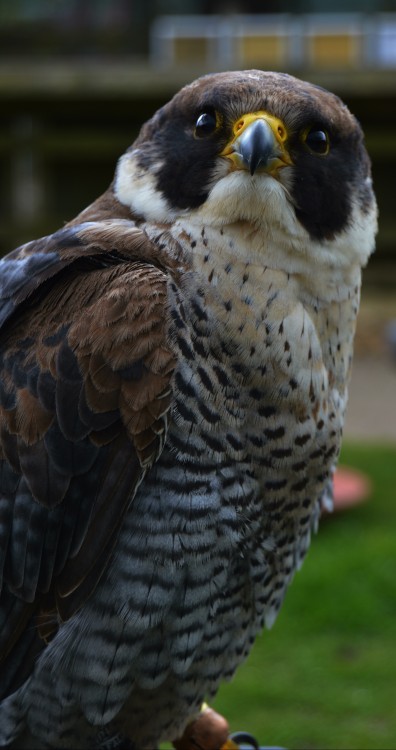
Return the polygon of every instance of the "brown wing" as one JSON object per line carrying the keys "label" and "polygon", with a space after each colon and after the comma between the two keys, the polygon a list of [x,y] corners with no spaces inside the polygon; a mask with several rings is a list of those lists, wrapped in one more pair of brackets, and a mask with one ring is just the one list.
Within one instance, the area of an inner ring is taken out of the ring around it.
{"label": "brown wing", "polygon": [[37,637],[37,623],[43,639],[51,637],[60,619],[68,619],[92,592],[111,554],[122,519],[140,480],[162,450],[171,400],[170,383],[175,361],[166,339],[167,270],[159,267],[158,250],[129,222],[98,222],[68,229],[42,241],[29,244],[2,261],[0,360],[0,580],[1,584],[0,617],[3,695],[15,688],[15,671],[19,682],[41,644]]}

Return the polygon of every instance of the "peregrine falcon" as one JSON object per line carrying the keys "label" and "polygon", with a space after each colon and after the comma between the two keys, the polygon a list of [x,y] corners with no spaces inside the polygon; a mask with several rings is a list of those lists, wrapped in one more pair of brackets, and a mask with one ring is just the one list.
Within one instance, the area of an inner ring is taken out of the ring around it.
{"label": "peregrine falcon", "polygon": [[1,451],[0,541],[1,605],[0,746],[15,748],[151,748],[180,736],[201,705],[244,660],[261,628],[272,625],[296,569],[301,565],[323,507],[331,501],[332,474],[339,454],[362,269],[374,247],[377,211],[361,127],[336,95],[286,74],[253,70],[206,75],[181,90],[143,126],[137,139],[119,160],[111,187],[77,217],[54,234],[24,245],[0,261]]}

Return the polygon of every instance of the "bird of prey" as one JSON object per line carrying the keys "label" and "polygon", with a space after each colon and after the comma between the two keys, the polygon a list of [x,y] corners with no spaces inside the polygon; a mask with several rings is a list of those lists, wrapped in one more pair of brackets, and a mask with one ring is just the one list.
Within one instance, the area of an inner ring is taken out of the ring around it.
{"label": "bird of prey", "polygon": [[253,70],[206,75],[184,88],[143,126],[136,141],[119,160],[111,187],[78,216],[54,234],[25,244],[0,262],[1,472],[0,476],[1,666],[0,744],[12,748],[151,748],[179,737],[206,697],[214,695],[221,681],[230,678],[249,651],[259,630],[273,623],[295,570],[301,565],[323,506],[330,502],[332,475],[340,448],[362,269],[374,247],[376,206],[361,127],[337,96],[286,74]]}

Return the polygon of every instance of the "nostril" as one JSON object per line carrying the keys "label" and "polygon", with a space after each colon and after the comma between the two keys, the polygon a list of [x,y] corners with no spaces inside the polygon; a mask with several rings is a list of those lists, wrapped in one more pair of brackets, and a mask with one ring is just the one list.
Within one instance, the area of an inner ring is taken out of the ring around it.
{"label": "nostril", "polygon": [[279,137],[282,141],[285,140],[286,134],[284,128],[280,125],[279,124],[277,130]]}

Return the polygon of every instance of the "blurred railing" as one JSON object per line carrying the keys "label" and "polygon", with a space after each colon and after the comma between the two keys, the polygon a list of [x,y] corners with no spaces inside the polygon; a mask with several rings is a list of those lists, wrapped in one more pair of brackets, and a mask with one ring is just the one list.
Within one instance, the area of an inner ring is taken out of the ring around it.
{"label": "blurred railing", "polygon": [[163,16],[156,19],[151,30],[151,59],[154,64],[168,65],[191,64],[213,65],[225,68],[229,66],[245,68],[254,66],[264,68],[268,66],[285,69],[312,68],[318,70],[373,68],[396,68],[396,14],[389,13],[365,14],[361,13],[329,14],[283,14],[244,15],[203,15]]}

